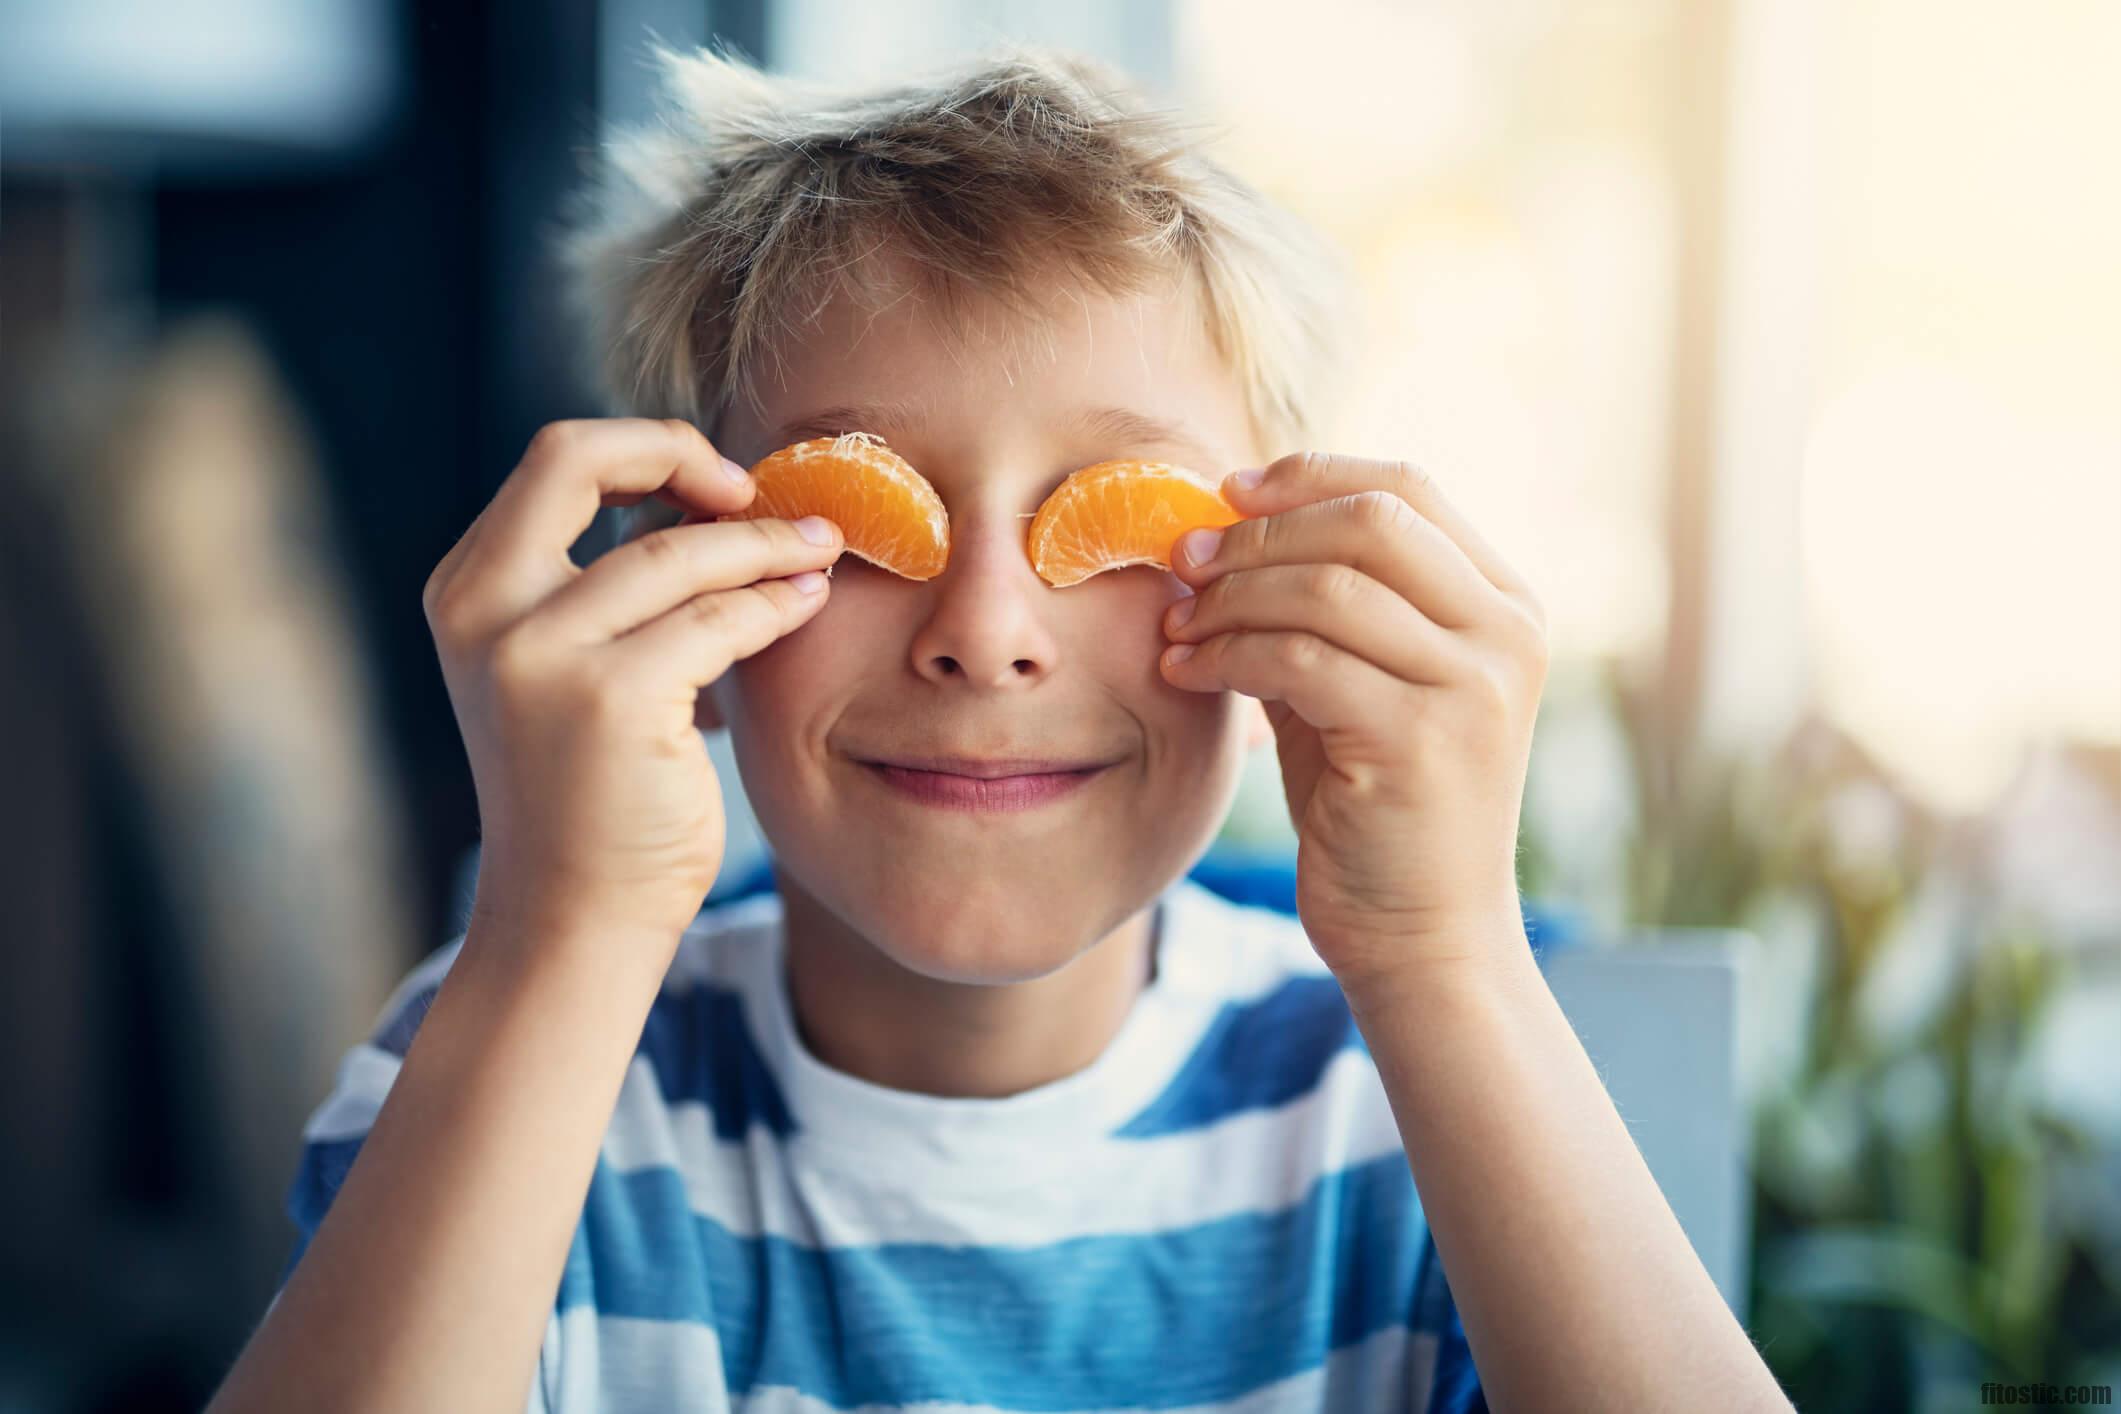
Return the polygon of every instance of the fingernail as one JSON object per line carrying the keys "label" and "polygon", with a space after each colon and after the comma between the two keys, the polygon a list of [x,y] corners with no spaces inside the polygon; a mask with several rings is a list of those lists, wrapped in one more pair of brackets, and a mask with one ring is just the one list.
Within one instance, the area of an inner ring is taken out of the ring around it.
{"label": "fingernail", "polygon": [[1235,472],[1230,479],[1240,488],[1248,490],[1256,488],[1264,478],[1265,468],[1252,468]]}
{"label": "fingernail", "polygon": [[1197,606],[1197,596],[1189,596],[1177,602],[1169,612],[1170,627],[1175,630],[1183,627],[1193,615]]}
{"label": "fingernail", "polygon": [[1164,655],[1166,662],[1174,665],[1188,659],[1195,651],[1195,645],[1189,644],[1181,644],[1171,647]]}
{"label": "fingernail", "polygon": [[821,572],[813,570],[804,572],[788,577],[790,582],[806,595],[813,595],[823,592],[826,586],[826,576]]}
{"label": "fingernail", "polygon": [[1188,562],[1198,567],[1214,557],[1223,538],[1223,531],[1203,528],[1189,532],[1184,538],[1183,550]]}
{"label": "fingernail", "polygon": [[795,526],[799,533],[805,540],[818,545],[828,545],[832,543],[832,531],[830,523],[822,517],[813,515],[804,517],[795,522]]}
{"label": "fingernail", "polygon": [[749,475],[745,468],[725,456],[722,460],[722,468],[725,475],[738,484],[742,484],[749,479]]}

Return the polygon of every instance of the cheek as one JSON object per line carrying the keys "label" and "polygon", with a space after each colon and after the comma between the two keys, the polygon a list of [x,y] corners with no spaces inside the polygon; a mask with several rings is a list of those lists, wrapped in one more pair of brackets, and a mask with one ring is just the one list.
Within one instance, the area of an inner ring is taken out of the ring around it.
{"label": "cheek", "polygon": [[1170,605],[1193,595],[1194,591],[1173,573],[1146,566],[1132,566],[1115,571],[1107,571],[1086,584],[1058,592],[1065,594],[1104,590],[1096,600],[1085,597],[1087,623],[1078,626],[1085,632],[1094,632],[1101,643],[1126,647],[1129,653],[1144,652],[1153,660],[1170,642],[1163,629],[1164,616]]}
{"label": "cheek", "polygon": [[719,724],[753,739],[796,734],[816,720],[821,703],[841,701],[848,695],[844,685],[858,675],[861,666],[851,659],[848,643],[860,641],[860,634],[830,620],[833,606],[828,604],[811,620],[733,665],[715,682],[702,691],[695,709],[695,721],[704,725],[719,717]]}
{"label": "cheek", "polygon": [[724,692],[733,690],[742,700],[747,714],[755,719],[786,719],[788,710],[800,696],[815,699],[845,670],[845,653],[834,649],[846,637],[816,619],[733,665],[720,686]]}
{"label": "cheek", "polygon": [[[1074,653],[1103,682],[1124,693],[1136,710],[1165,726],[1197,732],[1212,729],[1219,716],[1216,694],[1189,691],[1172,685],[1163,672],[1159,659],[1171,641],[1164,631],[1164,615],[1169,606],[1192,592],[1174,575],[1144,567],[1131,567],[1097,577],[1109,581],[1108,596],[1093,605],[1070,627]],[[1060,593],[1077,593],[1077,586]]]}

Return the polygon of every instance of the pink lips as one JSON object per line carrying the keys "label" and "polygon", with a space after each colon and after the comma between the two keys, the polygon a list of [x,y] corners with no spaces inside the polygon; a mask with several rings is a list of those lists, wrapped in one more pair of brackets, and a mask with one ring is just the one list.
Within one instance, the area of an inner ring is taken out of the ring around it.
{"label": "pink lips", "polygon": [[983,778],[876,763],[864,763],[863,767],[892,789],[925,804],[961,810],[992,812],[1019,810],[1047,803],[1072,793],[1109,768],[1100,766],[1077,770],[1036,772]]}

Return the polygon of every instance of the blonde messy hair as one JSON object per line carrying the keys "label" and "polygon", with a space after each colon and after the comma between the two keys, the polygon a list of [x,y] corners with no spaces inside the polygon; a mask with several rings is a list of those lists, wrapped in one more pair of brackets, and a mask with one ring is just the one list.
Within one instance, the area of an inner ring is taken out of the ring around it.
{"label": "blonde messy hair", "polygon": [[735,398],[755,395],[761,372],[778,362],[780,341],[838,295],[874,301],[882,273],[873,255],[910,276],[946,324],[977,294],[1022,314],[1055,276],[1119,297],[1174,278],[1191,287],[1214,347],[1243,386],[1258,442],[1277,455],[1314,433],[1344,335],[1345,279],[1336,256],[1314,233],[1200,152],[1189,126],[1152,109],[1109,68],[1075,55],[1018,46],[995,49],[914,83],[860,92],[775,77],[713,52],[654,50],[667,98],[657,123],[607,136],[603,166],[563,247],[577,311],[587,324],[604,392],[620,414],[685,417],[712,435]]}

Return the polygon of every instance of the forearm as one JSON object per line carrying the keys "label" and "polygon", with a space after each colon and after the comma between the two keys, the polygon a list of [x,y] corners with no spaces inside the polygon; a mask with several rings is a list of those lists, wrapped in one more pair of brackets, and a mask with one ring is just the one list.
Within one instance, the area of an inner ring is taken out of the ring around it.
{"label": "forearm", "polygon": [[547,936],[503,935],[475,920],[338,1195],[282,1294],[247,1346],[212,1405],[215,1414],[300,1408],[323,1411],[428,1409],[522,1411],[554,1297],[622,1081],[667,963],[668,951],[622,939],[552,928]]}
{"label": "forearm", "polygon": [[1477,962],[1457,962],[1349,989],[1350,1004],[1378,1065],[1489,1401],[1496,1410],[1786,1410],[1791,1407],[1697,1258],[1513,922]]}

